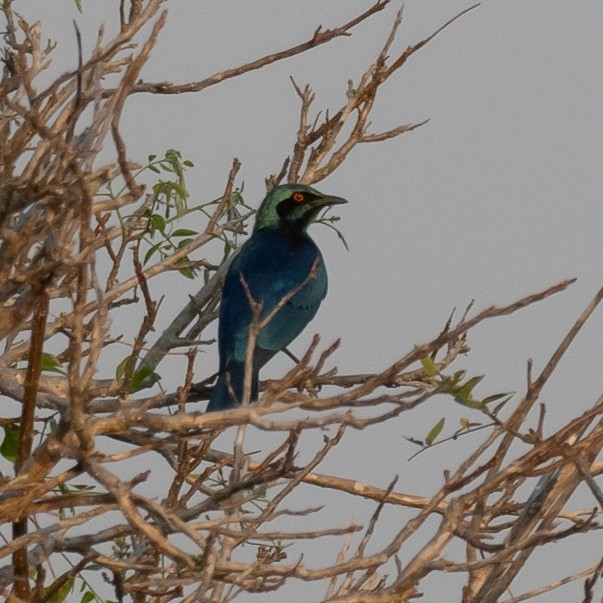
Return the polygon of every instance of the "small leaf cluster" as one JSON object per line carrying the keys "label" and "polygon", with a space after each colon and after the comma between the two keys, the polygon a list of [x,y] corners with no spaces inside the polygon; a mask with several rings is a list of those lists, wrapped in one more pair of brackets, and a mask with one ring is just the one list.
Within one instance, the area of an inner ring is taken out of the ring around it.
{"label": "small leaf cluster", "polygon": [[[138,369],[133,372],[131,380],[127,385],[127,389],[128,393],[133,393],[147,387],[160,380],[160,376],[149,367],[143,365]],[[116,368],[116,381],[122,386],[126,385],[125,381],[125,377],[131,364],[134,360],[130,354],[120,362]]]}
{"label": "small leaf cluster", "polygon": [[333,210],[330,208],[326,208],[325,212],[316,221],[316,223],[323,224],[335,232],[347,251],[349,251],[349,246],[344,234],[334,224],[341,220],[340,216],[334,215],[328,215]]}
{"label": "small leaf cluster", "polygon": [[[157,253],[163,259],[193,241],[199,232],[189,228],[176,228],[175,224],[187,214],[200,208],[188,208],[189,194],[186,187],[185,176],[185,170],[194,166],[190,160],[183,160],[180,152],[173,149],[168,149],[163,157],[158,159],[156,155],[149,155],[145,169],[163,177],[152,186],[153,198],[151,206],[145,211],[144,216],[147,220],[147,226],[142,235],[143,240],[150,245],[144,257],[143,263],[147,264]],[[183,265],[179,272],[188,278],[194,278],[198,272],[190,266],[190,259],[186,256],[179,261]],[[154,242],[156,236],[161,240]]]}
{"label": "small leaf cluster", "polygon": [[[468,408],[481,411],[491,419],[495,419],[497,414],[513,395],[508,392],[494,394],[479,400],[474,394],[475,387],[483,380],[484,376],[480,375],[467,378],[466,371],[460,370],[449,376],[440,373],[432,357],[423,357],[421,361],[426,374],[433,380],[439,392],[451,395],[456,402]],[[423,441],[407,438],[410,441],[424,447],[429,447],[433,445],[442,432],[446,421],[446,417],[441,417],[428,431]],[[483,423],[471,421],[463,416],[460,420],[460,427],[447,439],[456,439],[459,435],[473,431],[484,427]],[[494,409],[490,409],[488,405],[498,401],[501,401]]]}

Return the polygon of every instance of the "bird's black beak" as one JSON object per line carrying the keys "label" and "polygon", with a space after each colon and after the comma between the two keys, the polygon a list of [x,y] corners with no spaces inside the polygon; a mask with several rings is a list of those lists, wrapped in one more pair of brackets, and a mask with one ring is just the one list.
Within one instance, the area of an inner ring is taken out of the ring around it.
{"label": "bird's black beak", "polygon": [[312,200],[309,204],[313,207],[319,208],[326,207],[339,204],[344,204],[348,202],[346,199],[340,197],[327,195],[327,196],[317,198]]}

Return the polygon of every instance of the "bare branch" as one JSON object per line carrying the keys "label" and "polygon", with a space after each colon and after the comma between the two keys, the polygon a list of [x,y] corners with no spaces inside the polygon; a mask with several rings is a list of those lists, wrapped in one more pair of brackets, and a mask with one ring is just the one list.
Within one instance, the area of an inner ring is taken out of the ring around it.
{"label": "bare branch", "polygon": [[[131,91],[135,93],[144,92],[158,94],[180,94],[190,92],[198,92],[227,80],[305,52],[330,41],[337,37],[350,35],[349,30],[386,7],[390,0],[378,0],[375,4],[362,14],[339,27],[331,30],[323,30],[319,25],[311,39],[306,42],[276,53],[268,55],[241,66],[220,72],[210,77],[200,81],[181,85],[175,85],[169,82],[151,83],[138,83]],[[111,95],[111,90],[106,92]]]}

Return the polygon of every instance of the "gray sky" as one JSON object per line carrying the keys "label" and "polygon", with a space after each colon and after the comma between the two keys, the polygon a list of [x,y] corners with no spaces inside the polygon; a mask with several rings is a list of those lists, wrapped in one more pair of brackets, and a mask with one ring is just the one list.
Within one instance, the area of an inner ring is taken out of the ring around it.
{"label": "gray sky", "polygon": [[[344,341],[335,359],[341,373],[377,370],[438,333],[454,306],[461,310],[474,298],[477,310],[492,304],[502,305],[571,276],[579,279],[568,291],[513,316],[488,323],[472,332],[470,356],[460,359],[454,367],[486,376],[477,393],[524,392],[527,358],[534,358],[535,372],[544,366],[558,343],[601,284],[603,160],[603,18],[600,1],[486,1],[419,52],[381,92],[373,116],[374,132],[430,118],[428,125],[391,141],[358,147],[340,169],[317,188],[351,200],[338,214],[351,251],[347,252],[330,230],[316,226],[313,231],[329,268],[330,292],[313,323],[292,347],[301,353],[317,331],[327,343],[340,336]],[[312,85],[316,93],[315,110],[337,107],[344,98],[348,78],[356,81],[380,50],[399,4],[395,4],[355,30],[352,36],[197,94],[169,97],[134,96],[127,105],[122,131],[131,157],[143,161],[148,154],[176,148],[196,165],[187,178],[192,204],[217,197],[222,192],[233,156],[242,160],[239,183],[245,182],[245,200],[256,207],[264,194],[264,177],[278,171],[295,140],[299,104],[288,77]],[[182,0],[168,4],[169,20],[142,78],[149,80],[193,81],[307,39],[318,24],[333,28],[370,6],[371,1],[221,2]],[[470,412],[441,396],[419,412],[403,414],[398,425],[351,434],[323,469],[383,487],[398,473],[402,491],[426,495],[441,483],[443,468],[453,468],[480,439],[466,440],[432,450],[407,463],[415,449],[402,436],[423,437],[438,417],[446,415],[452,432],[455,419]],[[601,391],[603,317],[600,312],[590,320],[543,394],[548,407],[546,434],[592,404]],[[103,20],[111,32],[115,28],[118,2],[83,2],[84,14],[79,16],[70,0],[14,2],[16,10],[41,18],[46,36],[60,41],[49,79],[76,65],[72,18],[77,19],[89,51],[93,32]],[[454,0],[406,0],[405,19],[393,53],[427,35],[471,3]],[[528,568],[517,588],[529,588],[572,573],[587,561],[555,552],[544,568]],[[161,317],[165,324],[196,290],[195,283],[167,276],[162,282],[166,296]],[[459,586],[454,576],[433,583],[424,600],[433,600]],[[537,600],[549,602],[574,600],[582,586],[579,582]],[[215,352],[203,356],[195,374],[199,380],[216,369]],[[291,365],[285,357],[274,360],[262,374],[274,378]],[[350,506],[350,514],[363,523],[372,510]],[[596,538],[585,538],[582,546],[601,547]],[[321,493],[308,493],[308,500],[323,500]],[[398,511],[385,516],[400,522]]]}

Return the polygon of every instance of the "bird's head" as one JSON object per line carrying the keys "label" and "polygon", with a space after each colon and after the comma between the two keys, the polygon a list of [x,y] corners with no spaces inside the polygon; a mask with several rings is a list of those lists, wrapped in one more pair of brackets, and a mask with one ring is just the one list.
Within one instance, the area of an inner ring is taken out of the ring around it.
{"label": "bird's head", "polygon": [[307,228],[317,217],[322,208],[337,204],[348,203],[345,199],[338,197],[323,194],[309,186],[300,184],[275,186],[266,196],[257,213],[254,231],[265,228],[283,229],[294,232],[304,232]]}

